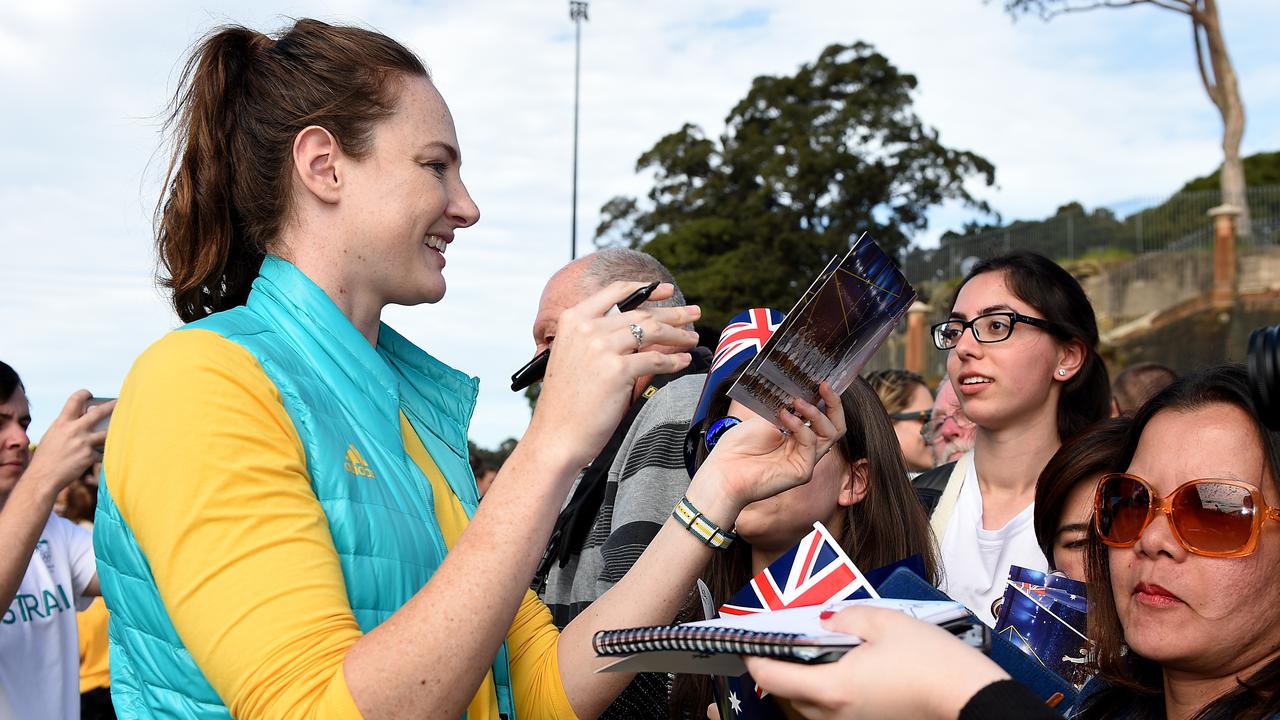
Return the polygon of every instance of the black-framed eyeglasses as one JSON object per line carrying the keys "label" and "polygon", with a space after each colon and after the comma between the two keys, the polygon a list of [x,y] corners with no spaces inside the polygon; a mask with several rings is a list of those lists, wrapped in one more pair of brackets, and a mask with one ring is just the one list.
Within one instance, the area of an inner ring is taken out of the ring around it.
{"label": "black-framed eyeglasses", "polygon": [[933,410],[927,409],[917,411],[903,412],[890,414],[889,418],[894,421],[919,421],[927,424],[931,418]]}
{"label": "black-framed eyeglasses", "polygon": [[953,319],[936,324],[932,328],[932,334],[935,346],[941,350],[951,350],[958,344],[966,327],[971,330],[975,339],[982,343],[994,343],[1006,340],[1010,337],[1016,324],[1023,323],[1051,332],[1058,333],[1057,325],[1049,321],[1020,314],[1016,312],[997,312],[978,316],[968,321]]}

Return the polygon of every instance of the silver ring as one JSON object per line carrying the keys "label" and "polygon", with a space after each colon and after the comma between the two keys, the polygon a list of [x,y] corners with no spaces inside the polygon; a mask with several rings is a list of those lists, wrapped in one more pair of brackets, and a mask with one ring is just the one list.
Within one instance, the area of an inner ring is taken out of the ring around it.
{"label": "silver ring", "polygon": [[635,341],[635,352],[639,352],[643,344],[645,333],[642,327],[636,324],[631,324],[629,327],[631,333]]}

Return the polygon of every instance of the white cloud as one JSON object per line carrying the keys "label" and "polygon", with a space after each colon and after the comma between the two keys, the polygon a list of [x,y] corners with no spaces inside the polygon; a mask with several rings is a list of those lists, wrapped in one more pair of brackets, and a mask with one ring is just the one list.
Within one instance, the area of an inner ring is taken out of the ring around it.
{"label": "white cloud", "polygon": [[[35,402],[37,434],[76,386],[114,395],[132,358],[177,322],[154,286],[149,217],[166,156],[156,152],[158,123],[186,48],[214,24],[231,20],[270,30],[290,16],[312,15],[377,27],[412,46],[426,60],[454,113],[465,158],[464,175],[483,212],[481,224],[460,234],[449,252],[449,296],[439,306],[388,309],[388,322],[441,358],[482,378],[482,392],[471,434],[486,446],[522,432],[529,416],[523,398],[506,390],[509,375],[533,351],[529,328],[542,282],[568,258],[573,50],[573,28],[564,2],[518,0],[420,4],[389,2],[167,4],[70,2],[8,3],[0,11],[0,165],[6,169],[0,180],[0,325],[6,338],[0,357],[22,372]],[[588,250],[599,207],[613,195],[644,193],[645,179],[633,173],[636,158],[662,135],[692,121],[714,136],[755,75],[790,73],[832,43],[866,40],[920,81],[916,108],[949,145],[974,150],[996,163],[999,188],[982,192],[1007,217],[1036,217],[1073,198],[1091,205],[1166,193],[1217,163],[1219,122],[1199,85],[1183,19],[1150,8],[1012,23],[998,6],[974,0],[844,3],[827,0],[624,3],[596,1],[583,28],[579,248]],[[1271,39],[1280,11],[1274,2],[1255,0],[1223,7],[1250,115],[1246,149],[1273,149],[1280,144],[1280,74]],[[960,224],[966,213],[948,207],[925,238]]]}

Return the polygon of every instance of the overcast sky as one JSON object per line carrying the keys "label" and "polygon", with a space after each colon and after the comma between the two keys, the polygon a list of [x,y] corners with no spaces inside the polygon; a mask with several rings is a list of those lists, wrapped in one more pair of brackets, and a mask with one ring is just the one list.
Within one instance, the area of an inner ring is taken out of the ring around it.
{"label": "overcast sky", "polygon": [[[80,387],[114,397],[135,356],[178,323],[155,286],[150,220],[163,167],[158,124],[185,50],[212,25],[231,21],[271,31],[302,15],[367,25],[400,39],[424,58],[455,117],[465,159],[463,176],[483,212],[480,224],[459,233],[448,254],[448,295],[440,305],[388,309],[386,320],[431,353],[483,380],[471,436],[486,447],[522,433],[530,416],[523,397],[507,391],[508,377],[533,351],[530,329],[541,285],[569,256],[574,31],[565,0],[472,0],[468,2],[285,2],[161,3],[13,0],[0,7],[0,357],[23,375],[34,409],[33,438],[38,438],[70,392]],[[1195,72],[1188,21],[1180,15],[1148,7],[1012,22],[997,3],[966,0],[595,1],[583,29],[579,252],[589,251],[600,206],[614,195],[644,193],[645,178],[634,174],[635,159],[660,137],[690,121],[717,135],[727,113],[760,74],[790,74],[829,44],[866,40],[919,81],[916,109],[949,146],[976,151],[996,164],[998,187],[980,191],[1006,219],[1039,217],[1074,198],[1089,207],[1163,195],[1219,163],[1220,123]],[[1270,0],[1232,0],[1219,5],[1249,114],[1244,151],[1280,150],[1280,3]],[[947,207],[934,213],[922,243],[960,226],[969,214]]]}

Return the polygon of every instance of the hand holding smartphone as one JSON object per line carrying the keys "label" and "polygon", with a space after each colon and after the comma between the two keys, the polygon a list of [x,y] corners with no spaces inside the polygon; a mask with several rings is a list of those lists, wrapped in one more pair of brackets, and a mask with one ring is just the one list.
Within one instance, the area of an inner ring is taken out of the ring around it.
{"label": "hand holding smartphone", "polygon": [[[116,398],[96,397],[90,397],[86,404],[86,412],[92,408],[116,400]],[[93,426],[93,432],[105,432],[109,425],[111,414],[109,413]]]}

